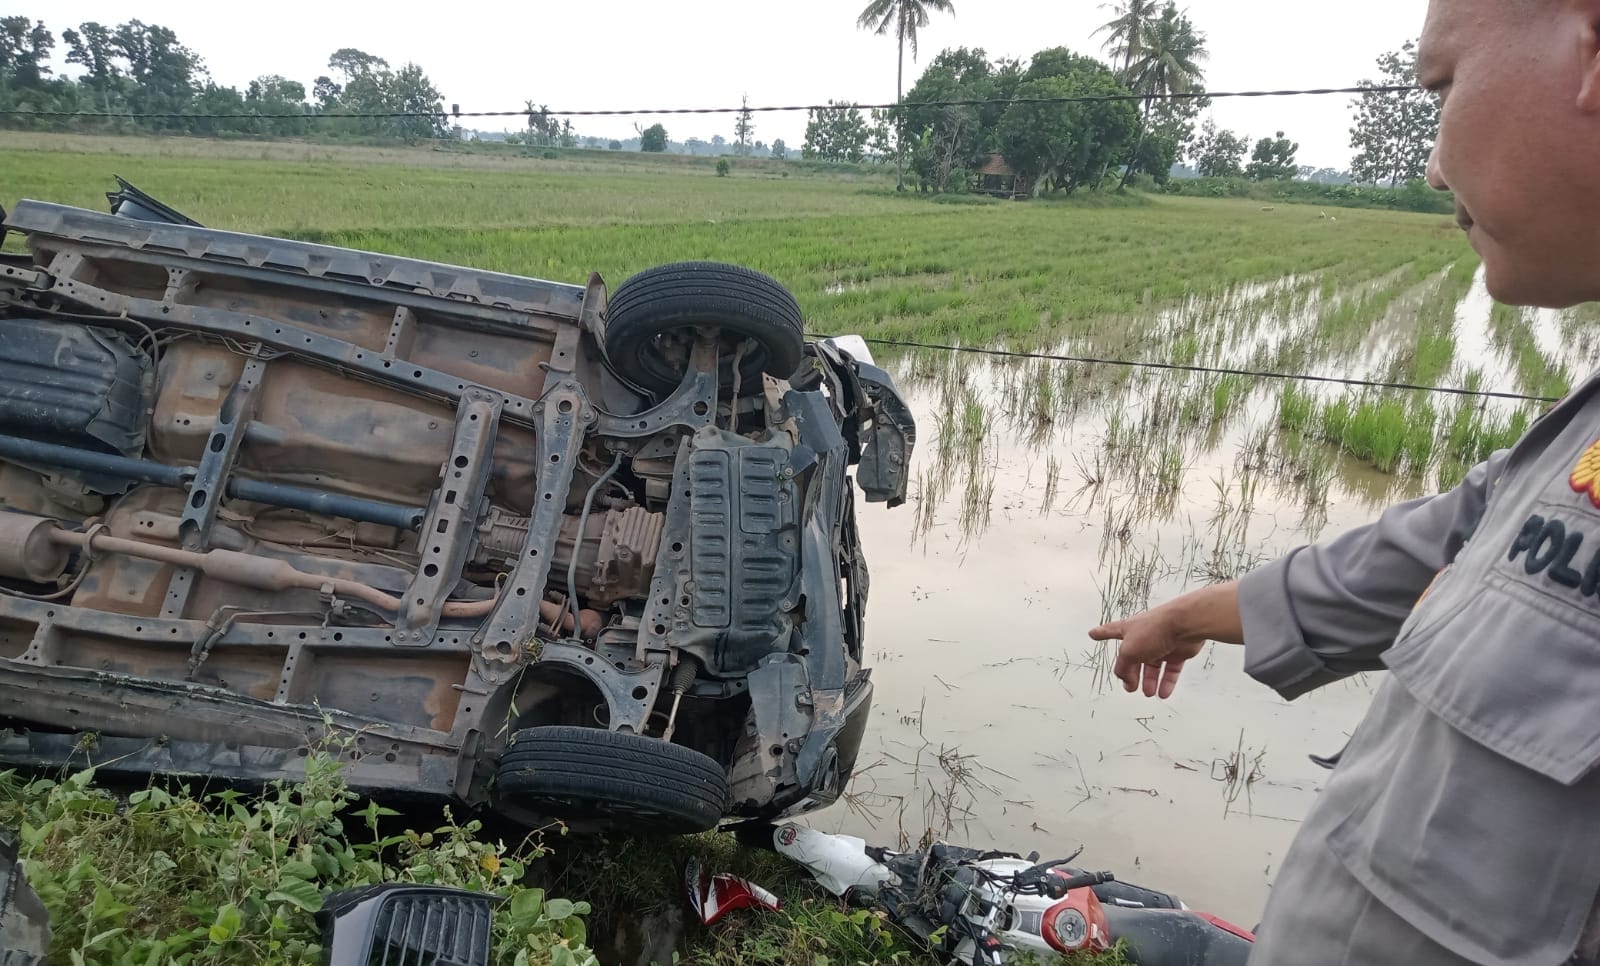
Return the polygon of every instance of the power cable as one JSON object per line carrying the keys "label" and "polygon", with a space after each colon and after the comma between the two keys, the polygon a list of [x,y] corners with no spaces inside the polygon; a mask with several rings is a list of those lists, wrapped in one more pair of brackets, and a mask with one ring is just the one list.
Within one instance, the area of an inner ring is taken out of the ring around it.
{"label": "power cable", "polygon": [[[874,345],[942,351],[999,357],[1164,370],[1336,384],[1360,387],[1429,392],[1461,396],[1494,398],[1529,402],[1552,403],[1560,401],[1559,397],[1538,396],[1494,390],[1483,390],[1327,376],[1225,367],[1212,367],[1163,362],[1129,360],[1050,353],[1036,353],[980,347],[863,337],[863,341]],[[825,339],[838,337],[818,334],[816,338]]]}
{"label": "power cable", "polygon": [[1021,103],[1056,104],[1203,99],[1308,96],[1340,94],[1399,93],[1420,91],[1416,86],[1354,86],[1356,87],[1144,94],[1112,94],[1040,97],[939,100],[878,104],[835,103],[799,105],[602,109],[578,110],[525,109],[501,111],[391,111],[385,112],[257,113],[230,112],[218,113],[82,111],[59,111],[28,109],[0,109],[0,117],[143,119],[331,119],[476,118],[542,116],[577,117],[791,112],[808,111],[876,110],[1007,105]]}

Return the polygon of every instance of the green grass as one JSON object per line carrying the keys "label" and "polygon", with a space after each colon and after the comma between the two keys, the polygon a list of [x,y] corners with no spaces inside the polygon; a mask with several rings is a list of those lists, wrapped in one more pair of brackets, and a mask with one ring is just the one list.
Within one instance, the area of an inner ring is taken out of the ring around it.
{"label": "green grass", "polygon": [[27,197],[103,210],[116,173],[210,227],[274,234],[395,226],[476,231],[561,225],[711,223],[759,219],[854,215],[906,210],[886,174],[862,175],[843,170],[832,176],[801,165],[762,175],[739,168],[735,177],[718,178],[710,158],[620,162],[607,152],[578,152],[598,156],[592,162],[468,156],[425,149],[337,149],[314,146],[258,145],[256,156],[231,154],[249,145],[217,144],[221,157],[192,153],[198,145],[180,144],[181,153],[154,153],[171,142],[109,139],[122,150],[113,154],[10,148],[21,135],[0,133],[0,208]]}
{"label": "green grass", "polygon": [[388,832],[383,824],[397,813],[358,800],[346,787],[333,750],[318,748],[306,756],[307,779],[300,783],[275,785],[259,798],[224,791],[204,796],[154,784],[119,797],[96,788],[93,769],[51,778],[28,778],[12,771],[0,773],[0,822],[17,831],[24,873],[51,915],[51,964],[202,963],[260,962],[316,965],[323,955],[315,914],[332,891],[389,881],[435,884],[492,893],[505,899],[494,917],[495,966],[588,966],[597,962],[586,948],[588,904],[551,896],[525,879],[529,866],[545,856],[536,839],[513,847],[486,839],[477,822],[448,822],[436,830]]}
{"label": "green grass", "polygon": [[1117,334],[1124,317],[1184,297],[1294,273],[1313,274],[1337,287],[1400,269],[1429,273],[1461,257],[1460,233],[1438,217],[1355,210],[1331,224],[1310,208],[1282,206],[1268,216],[1247,203],[1179,198],[1128,201],[1095,197],[956,208],[897,193],[877,177],[717,178],[711,168],[597,166],[587,173],[541,168],[550,162],[497,159],[492,170],[427,163],[260,160],[177,155],[0,150],[0,206],[27,196],[102,209],[112,173],[119,173],[204,223],[574,282],[597,270],[613,286],[643,267],[685,258],[731,259],[771,273],[793,289],[815,330],[857,330],[879,336],[957,339],[977,343]]}

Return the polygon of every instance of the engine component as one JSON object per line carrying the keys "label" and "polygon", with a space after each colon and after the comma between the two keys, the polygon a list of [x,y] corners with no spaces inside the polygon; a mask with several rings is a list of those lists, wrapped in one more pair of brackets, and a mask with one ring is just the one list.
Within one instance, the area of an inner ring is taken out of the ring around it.
{"label": "engine component", "polygon": [[478,566],[510,565],[515,561],[523,544],[529,524],[529,517],[510,514],[498,507],[492,507],[489,513],[478,526],[478,541],[473,563]]}
{"label": "engine component", "polygon": [[[572,514],[564,518],[551,565],[552,586],[565,593],[564,580],[577,542],[578,594],[592,608],[602,608],[624,599],[648,593],[665,523],[665,515],[636,506],[591,515],[584,527],[586,531],[581,542],[576,539],[581,518]],[[479,528],[479,543],[475,563],[481,566],[505,566],[514,562],[522,547],[529,520],[494,508]]]}
{"label": "engine component", "polygon": [[663,514],[649,512],[640,506],[612,512],[606,513],[596,556],[590,573],[586,595],[593,606],[607,605],[615,601],[648,593],[663,532],[665,519]]}
{"label": "engine component", "polygon": [[672,696],[672,702],[663,734],[663,741],[671,742],[676,726],[676,720],[682,698],[693,685],[698,672],[698,662],[691,656],[685,655],[673,670],[669,684],[669,691]]}
{"label": "engine component", "polygon": [[0,512],[0,576],[38,583],[52,582],[64,573],[68,562],[68,549],[52,540],[52,533],[60,529],[59,524],[53,519],[12,512]]}
{"label": "engine component", "polygon": [[713,677],[747,676],[768,654],[785,651],[795,623],[791,613],[799,601],[798,577],[801,572],[797,522],[801,502],[789,451],[781,445],[755,441],[710,427],[691,437],[678,461],[678,473],[668,510],[661,570],[653,584],[642,636],[648,648],[675,646],[695,656]]}
{"label": "engine component", "polygon": [[0,320],[0,344],[6,348],[0,358],[0,430],[31,438],[129,456],[139,455],[144,445],[146,414],[151,404],[153,380],[149,358],[116,330],[55,321],[10,318]]}

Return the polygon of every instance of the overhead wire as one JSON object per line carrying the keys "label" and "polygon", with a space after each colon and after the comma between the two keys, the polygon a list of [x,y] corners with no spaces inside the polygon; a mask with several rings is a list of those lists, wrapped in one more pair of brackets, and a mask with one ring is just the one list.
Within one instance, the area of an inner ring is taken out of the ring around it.
{"label": "overhead wire", "polygon": [[924,100],[869,104],[842,102],[790,105],[593,109],[549,109],[544,107],[491,111],[413,111],[268,112],[209,112],[71,111],[14,108],[0,110],[0,117],[147,119],[333,119],[478,118],[539,116],[578,117],[795,112],[993,106],[1016,104],[1059,104],[1307,96],[1419,92],[1421,88],[1411,85],[1361,85],[1355,86],[1296,89],[1103,94],[1036,97]]}
{"label": "overhead wire", "polygon": [[[1095,365],[1163,370],[1345,385],[1356,387],[1428,392],[1461,396],[1492,398],[1529,402],[1558,403],[1561,398],[1503,391],[1444,386],[1431,386],[1422,384],[1229,367],[1218,367],[1155,361],[1132,360],[1058,353],[1043,353],[916,341],[861,337],[864,342],[874,345],[981,355],[985,356]],[[812,334],[817,339],[833,339],[839,336]]]}

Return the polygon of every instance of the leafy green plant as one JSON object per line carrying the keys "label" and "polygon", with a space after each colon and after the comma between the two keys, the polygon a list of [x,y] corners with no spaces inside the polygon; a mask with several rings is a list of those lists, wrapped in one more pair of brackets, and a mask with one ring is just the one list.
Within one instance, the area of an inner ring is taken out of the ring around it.
{"label": "leafy green plant", "polygon": [[308,749],[304,781],[274,783],[257,797],[230,790],[199,796],[153,783],[122,798],[96,787],[93,767],[52,780],[0,771],[0,821],[18,830],[25,873],[52,916],[54,964],[220,963],[225,962],[316,963],[322,953],[314,915],[335,890],[392,881],[429,883],[488,892],[504,898],[494,919],[497,964],[575,966],[596,962],[585,945],[586,904],[551,898],[521,884],[528,863],[544,854],[533,838],[512,850],[479,837],[480,823],[447,821],[434,831],[382,834],[379,821],[398,814],[374,803],[361,804],[345,783],[336,753],[323,747]]}

